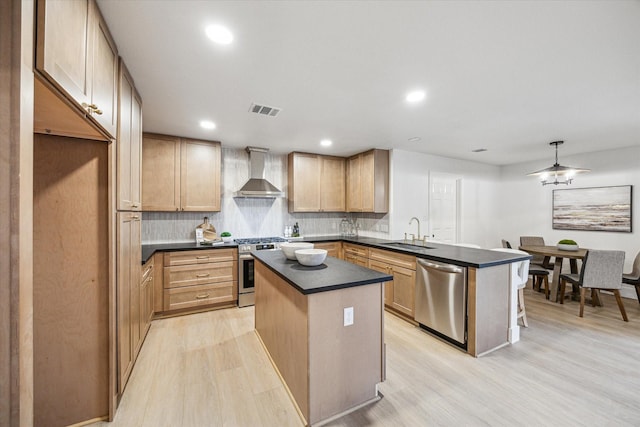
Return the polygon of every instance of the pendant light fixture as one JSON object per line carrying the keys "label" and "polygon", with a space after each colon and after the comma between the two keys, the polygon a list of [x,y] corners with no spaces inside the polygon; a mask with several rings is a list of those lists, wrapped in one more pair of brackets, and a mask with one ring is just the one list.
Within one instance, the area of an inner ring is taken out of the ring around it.
{"label": "pendant light fixture", "polygon": [[534,172],[528,174],[528,176],[539,176],[542,186],[552,184],[554,185],[563,184],[567,185],[571,183],[575,174],[582,172],[589,172],[589,169],[577,168],[567,166],[563,166],[558,163],[558,146],[564,143],[564,141],[555,141],[548,144],[555,147],[555,164],[547,168]]}

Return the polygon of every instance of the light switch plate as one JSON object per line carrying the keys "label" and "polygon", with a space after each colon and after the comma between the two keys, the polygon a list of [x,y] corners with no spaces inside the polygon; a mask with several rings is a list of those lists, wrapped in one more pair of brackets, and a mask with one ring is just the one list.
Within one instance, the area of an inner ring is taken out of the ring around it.
{"label": "light switch plate", "polygon": [[348,308],[344,308],[344,326],[348,326],[353,325],[354,321],[354,311],[353,307],[346,307]]}

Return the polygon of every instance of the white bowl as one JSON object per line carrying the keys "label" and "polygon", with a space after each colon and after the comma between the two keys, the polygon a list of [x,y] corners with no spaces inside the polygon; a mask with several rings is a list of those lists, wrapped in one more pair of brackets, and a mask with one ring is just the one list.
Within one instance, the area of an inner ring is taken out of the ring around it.
{"label": "white bowl", "polygon": [[323,249],[299,249],[295,251],[295,255],[299,263],[305,266],[316,266],[322,264],[326,258],[327,254],[327,250]]}
{"label": "white bowl", "polygon": [[577,251],[579,250],[579,246],[578,245],[564,244],[557,244],[557,246],[558,250],[569,251]]}
{"label": "white bowl", "polygon": [[280,246],[286,258],[292,260],[296,260],[295,251],[301,249],[314,249],[314,243],[302,242],[283,242]]}
{"label": "white bowl", "polygon": [[228,236],[226,237],[222,237],[222,241],[226,243],[232,242],[234,240],[232,236]]}

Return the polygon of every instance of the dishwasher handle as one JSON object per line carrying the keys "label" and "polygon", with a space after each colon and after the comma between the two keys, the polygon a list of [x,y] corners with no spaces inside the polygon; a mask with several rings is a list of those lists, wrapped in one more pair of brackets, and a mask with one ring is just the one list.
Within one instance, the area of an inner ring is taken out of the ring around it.
{"label": "dishwasher handle", "polygon": [[445,272],[450,273],[463,273],[465,268],[447,264],[441,264],[425,261],[421,259],[417,259],[417,263],[426,268]]}

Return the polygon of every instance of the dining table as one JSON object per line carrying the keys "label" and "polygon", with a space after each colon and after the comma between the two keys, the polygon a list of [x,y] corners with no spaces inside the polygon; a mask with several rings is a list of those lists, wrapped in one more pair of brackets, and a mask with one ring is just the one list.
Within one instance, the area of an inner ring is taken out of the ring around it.
{"label": "dining table", "polygon": [[554,246],[536,246],[529,245],[525,246],[519,246],[519,249],[533,255],[541,255],[545,257],[554,257],[554,265],[552,279],[550,285],[550,294],[555,296],[555,302],[559,302],[559,280],[562,270],[562,265],[565,258],[570,260],[570,265],[571,273],[578,273],[577,260],[581,260],[585,258],[588,250],[586,249],[580,248],[576,250],[561,250]]}

